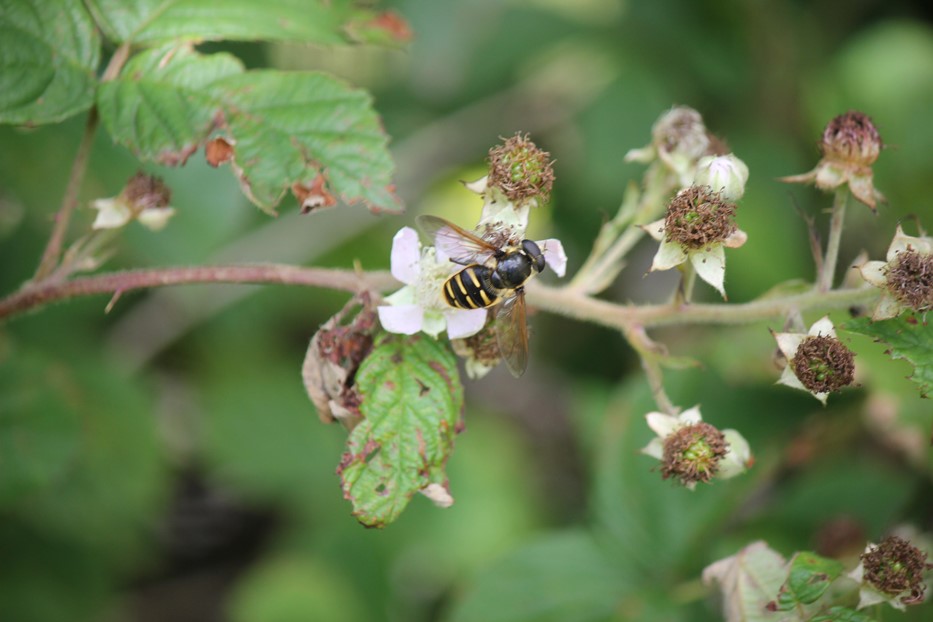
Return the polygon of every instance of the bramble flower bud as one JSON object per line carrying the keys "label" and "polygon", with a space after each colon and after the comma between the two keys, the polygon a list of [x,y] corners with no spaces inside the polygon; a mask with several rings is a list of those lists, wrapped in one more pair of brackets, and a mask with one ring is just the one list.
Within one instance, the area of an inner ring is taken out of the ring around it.
{"label": "bramble flower bud", "polygon": [[737,248],[743,245],[748,236],[734,224],[736,206],[706,186],[692,186],[677,194],[671,202],[665,218],[643,227],[648,234],[661,243],[653,261],[650,271],[671,269],[689,260],[699,277],[714,287],[725,297],[724,285],[725,259],[724,247]]}
{"label": "bramble flower bud", "polygon": [[854,353],[837,339],[834,328],[827,316],[813,324],[807,334],[795,333],[773,333],[779,348],[787,360],[787,364],[778,383],[805,390],[825,404],[827,395],[851,384],[854,378]]}
{"label": "bramble flower bud", "polygon": [[933,566],[927,562],[927,554],[912,545],[906,540],[897,536],[889,536],[877,544],[869,544],[860,558],[860,564],[849,576],[861,584],[859,609],[883,602],[887,602],[896,609],[904,610],[906,605],[914,605],[923,602],[926,587],[923,574]]}
{"label": "bramble flower bud", "polygon": [[878,158],[882,145],[880,136],[870,117],[861,112],[851,111],[834,118],[825,128],[820,145],[821,152],[826,160],[845,166],[870,167]]}
{"label": "bramble flower bud", "polygon": [[698,186],[707,186],[714,192],[718,192],[723,199],[734,202],[739,200],[743,196],[749,173],[748,167],[732,153],[724,156],[704,156],[698,161],[694,184]]}
{"label": "bramble flower bud", "polygon": [[862,112],[850,111],[832,119],[823,132],[820,148],[823,157],[814,169],[806,174],[781,178],[784,182],[795,183],[813,183],[822,190],[833,190],[847,183],[854,197],[874,210],[878,201],[885,201],[884,197],[873,185],[873,172],[871,167],[877,159],[883,145],[879,133],[870,118]]}
{"label": "bramble flower bud", "polygon": [[174,208],[170,207],[171,191],[161,178],[137,172],[127,183],[120,195],[116,197],[92,201],[91,208],[98,210],[98,214],[92,226],[93,230],[121,228],[133,220],[137,220],[152,231],[161,230],[175,212]]}
{"label": "bramble flower bud", "polygon": [[525,135],[517,133],[502,144],[491,149],[488,156],[489,170],[487,184],[498,189],[512,202],[522,203],[533,199],[543,203],[548,201],[554,180],[553,165],[549,153],[540,149]]}
{"label": "bramble flower bud", "polygon": [[681,187],[688,187],[693,181],[698,160],[705,155],[719,155],[727,151],[722,142],[707,131],[700,113],[688,106],[678,106],[664,113],[655,123],[652,128],[652,143],[644,148],[629,150],[624,160],[645,163],[650,163],[658,159],[672,172],[677,176]]}
{"label": "bramble flower bud", "polygon": [[695,406],[685,411],[676,417],[658,412],[649,413],[646,417],[649,426],[657,435],[641,452],[661,461],[661,472],[664,479],[673,477],[690,490],[694,489],[697,483],[708,483],[714,476],[725,479],[744,473],[751,465],[753,461],[747,441],[735,430],[720,430],[702,420],[699,407]]}
{"label": "bramble flower bud", "polygon": [[872,318],[875,321],[895,317],[907,308],[922,313],[933,309],[933,239],[926,237],[914,237],[906,235],[899,225],[887,253],[886,262],[876,261],[868,261],[855,266],[867,282],[883,290],[882,296],[874,310]]}

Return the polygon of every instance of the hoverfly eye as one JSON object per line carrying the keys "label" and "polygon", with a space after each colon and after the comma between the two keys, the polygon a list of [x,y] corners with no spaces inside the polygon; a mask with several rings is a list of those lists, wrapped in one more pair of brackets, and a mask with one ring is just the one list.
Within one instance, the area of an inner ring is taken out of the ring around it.
{"label": "hoverfly eye", "polygon": [[546,260],[538,245],[534,241],[528,240],[522,240],[522,249],[525,253],[534,263],[534,267],[538,273],[543,272],[546,267]]}

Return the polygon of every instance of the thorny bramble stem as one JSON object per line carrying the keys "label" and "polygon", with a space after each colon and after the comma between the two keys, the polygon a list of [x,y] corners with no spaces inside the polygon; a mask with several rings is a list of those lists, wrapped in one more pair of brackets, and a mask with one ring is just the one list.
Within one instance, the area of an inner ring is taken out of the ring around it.
{"label": "thorny bramble stem", "polygon": [[233,265],[182,267],[125,271],[78,278],[71,280],[28,284],[18,291],[0,301],[0,321],[53,302],[77,297],[108,293],[118,295],[137,289],[185,284],[226,283],[271,283],[320,287],[355,292],[370,290],[384,291],[398,285],[389,272],[377,272],[361,273],[350,270],[310,268],[278,264]]}
{"label": "thorny bramble stem", "polygon": [[835,190],[829,233],[824,261],[821,266],[821,271],[818,277],[818,291],[826,292],[832,289],[834,275],[837,263],[846,207],[849,195],[848,184],[843,184]]}
{"label": "thorny bramble stem", "polygon": [[59,259],[71,216],[78,203],[78,194],[87,169],[91,148],[93,144],[99,122],[99,117],[96,106],[90,109],[82,138],[77,151],[72,167],[61,206],[55,216],[52,234],[49,239],[34,277],[34,281],[40,281],[47,277],[56,267]]}
{"label": "thorny bramble stem", "polygon": [[659,358],[665,354],[663,347],[650,339],[642,326],[631,326],[623,330],[624,337],[638,353],[652,392],[653,397],[659,409],[665,413],[674,416],[678,414],[679,410],[668,397],[663,386],[663,372]]}
{"label": "thorny bramble stem", "polygon": [[[54,218],[53,230],[45,249],[32,282],[40,282],[46,278],[56,269],[70,222],[71,216],[78,204],[78,195],[87,170],[91,150],[99,123],[99,115],[95,105],[89,111],[83,135],[75,157],[61,205]],[[129,43],[124,43],[114,52],[102,77],[102,81],[112,80],[117,76],[129,57],[130,47]]]}

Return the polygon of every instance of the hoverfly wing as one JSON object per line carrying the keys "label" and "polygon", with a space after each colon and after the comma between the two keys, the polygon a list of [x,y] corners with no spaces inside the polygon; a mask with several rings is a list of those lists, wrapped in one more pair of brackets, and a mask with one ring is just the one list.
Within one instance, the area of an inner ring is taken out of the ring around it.
{"label": "hoverfly wing", "polygon": [[468,265],[476,263],[483,264],[498,252],[498,248],[475,235],[440,217],[429,215],[422,215],[415,219],[421,231],[433,241],[436,248],[456,263],[463,265]]}
{"label": "hoverfly wing", "polygon": [[527,366],[528,354],[528,332],[526,320],[526,308],[523,290],[517,290],[515,295],[503,302],[497,314],[495,328],[500,354],[511,374],[517,378],[522,376]]}

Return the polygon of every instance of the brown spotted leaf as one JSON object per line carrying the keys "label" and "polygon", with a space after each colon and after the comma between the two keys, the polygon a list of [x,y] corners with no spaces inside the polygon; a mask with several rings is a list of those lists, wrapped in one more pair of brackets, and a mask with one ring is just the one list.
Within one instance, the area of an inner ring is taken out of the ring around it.
{"label": "brown spotted leaf", "polygon": [[414,494],[433,484],[443,485],[445,464],[453,448],[454,438],[460,428],[463,394],[454,356],[444,344],[422,335],[408,336],[386,335],[376,345],[357,373],[356,384],[362,399],[360,410],[365,418],[351,431],[339,470],[345,497],[353,504],[353,514],[367,527],[382,527],[397,519]]}

